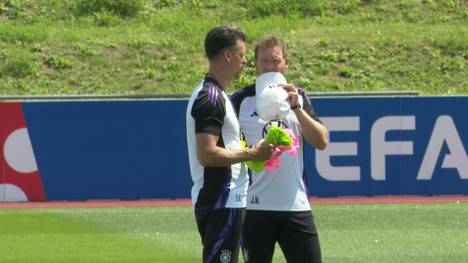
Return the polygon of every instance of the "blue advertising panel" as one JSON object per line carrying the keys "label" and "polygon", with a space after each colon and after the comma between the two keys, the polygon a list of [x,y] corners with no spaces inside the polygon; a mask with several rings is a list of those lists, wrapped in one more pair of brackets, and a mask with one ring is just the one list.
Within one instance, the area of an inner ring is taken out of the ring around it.
{"label": "blue advertising panel", "polygon": [[183,100],[162,101],[62,102],[23,103],[23,108],[36,158],[41,175],[47,200],[115,199],[168,198],[189,197],[191,186],[185,135],[185,110],[187,101]]}
{"label": "blue advertising panel", "polygon": [[[32,102],[23,102],[22,108],[35,158],[42,182],[46,200],[127,199],[173,198],[190,198],[191,183],[186,146],[185,113],[187,100],[135,100],[131,101]],[[319,151],[306,144],[305,157],[309,194],[316,196],[370,195],[407,195],[468,194],[468,160],[466,150],[468,146],[468,124],[466,117],[468,106],[468,97],[363,97],[359,98],[313,98],[312,102],[315,110],[330,131],[330,142],[325,150]]]}
{"label": "blue advertising panel", "polygon": [[318,151],[307,145],[306,169],[309,174],[309,187],[311,195],[326,196],[349,195],[369,195],[468,194],[468,162],[466,150],[468,143],[468,126],[466,119],[468,104],[468,97],[394,97],[392,98],[352,98],[314,99],[313,103],[318,113],[330,131],[330,143],[324,151]]}

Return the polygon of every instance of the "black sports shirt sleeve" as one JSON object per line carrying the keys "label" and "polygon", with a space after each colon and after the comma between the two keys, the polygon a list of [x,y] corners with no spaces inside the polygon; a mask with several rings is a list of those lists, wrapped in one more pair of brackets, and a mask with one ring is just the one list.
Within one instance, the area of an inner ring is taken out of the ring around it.
{"label": "black sports shirt sleeve", "polygon": [[321,120],[319,118],[315,113],[311,103],[303,89],[299,88],[298,91],[299,95],[303,98],[303,108],[312,119],[323,124]]}
{"label": "black sports shirt sleeve", "polygon": [[224,123],[225,111],[225,101],[221,89],[212,83],[206,83],[202,89],[199,93],[193,104],[191,114],[195,120],[195,133],[202,133],[206,132],[215,134],[219,136],[221,133],[222,127]]}

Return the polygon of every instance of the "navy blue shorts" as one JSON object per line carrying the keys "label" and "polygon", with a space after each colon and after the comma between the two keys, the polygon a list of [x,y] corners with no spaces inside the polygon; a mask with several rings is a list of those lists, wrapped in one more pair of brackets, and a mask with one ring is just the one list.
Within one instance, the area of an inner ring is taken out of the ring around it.
{"label": "navy blue shorts", "polygon": [[214,262],[229,263],[234,263],[238,262],[242,229],[246,211],[245,208],[224,208],[222,209],[218,209],[195,211],[195,215],[198,228],[203,244],[203,262],[208,263]]}

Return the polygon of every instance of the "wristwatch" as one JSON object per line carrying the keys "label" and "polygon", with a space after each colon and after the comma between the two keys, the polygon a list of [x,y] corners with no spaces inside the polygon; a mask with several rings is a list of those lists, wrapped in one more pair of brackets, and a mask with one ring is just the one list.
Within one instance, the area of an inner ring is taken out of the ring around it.
{"label": "wristwatch", "polygon": [[301,105],[299,104],[295,104],[297,105],[294,105],[290,107],[292,111],[293,110],[296,109],[301,108]]}

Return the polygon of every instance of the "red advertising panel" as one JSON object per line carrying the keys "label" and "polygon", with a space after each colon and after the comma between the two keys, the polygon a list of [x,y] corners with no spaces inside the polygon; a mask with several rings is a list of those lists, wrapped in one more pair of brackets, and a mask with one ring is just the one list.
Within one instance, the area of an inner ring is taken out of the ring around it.
{"label": "red advertising panel", "polygon": [[31,144],[27,127],[22,110],[21,103],[5,102],[0,104],[0,141],[1,145],[0,154],[0,201],[41,201],[45,200],[44,191],[39,171]]}

